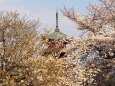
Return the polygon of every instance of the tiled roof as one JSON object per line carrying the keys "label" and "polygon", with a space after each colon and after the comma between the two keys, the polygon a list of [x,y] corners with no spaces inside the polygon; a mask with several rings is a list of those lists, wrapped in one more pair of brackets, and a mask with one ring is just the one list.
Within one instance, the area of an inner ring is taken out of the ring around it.
{"label": "tiled roof", "polygon": [[58,29],[54,29],[56,30],[52,33],[48,35],[48,39],[61,39],[66,38],[66,35],[59,31],[61,30]]}

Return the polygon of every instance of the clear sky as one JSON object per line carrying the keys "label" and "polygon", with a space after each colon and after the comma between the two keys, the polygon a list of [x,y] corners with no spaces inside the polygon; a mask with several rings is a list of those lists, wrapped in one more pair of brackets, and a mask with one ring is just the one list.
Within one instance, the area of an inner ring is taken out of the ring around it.
{"label": "clear sky", "polygon": [[[0,8],[1,12],[3,10],[14,10],[14,11],[16,10],[22,14],[26,14],[30,16],[30,18],[34,19],[39,18],[40,18],[41,22],[43,26],[47,26],[53,29],[55,29],[55,14],[56,10],[59,10],[64,8],[64,6],[68,8],[74,7],[72,8],[74,8],[81,13],[85,14],[89,12],[86,10],[86,6],[90,3],[96,3],[99,1],[97,0],[0,0]],[[79,35],[79,31],[77,31],[74,23],[64,16],[63,16],[61,12],[59,12],[59,27],[63,33],[64,33],[71,36],[77,36]]]}

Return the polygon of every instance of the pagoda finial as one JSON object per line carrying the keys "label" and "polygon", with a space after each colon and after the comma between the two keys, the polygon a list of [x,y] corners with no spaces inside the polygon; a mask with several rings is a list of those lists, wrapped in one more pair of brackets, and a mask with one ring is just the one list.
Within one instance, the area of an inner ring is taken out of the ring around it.
{"label": "pagoda finial", "polygon": [[56,9],[56,28],[58,28],[58,11]]}
{"label": "pagoda finial", "polygon": [[56,9],[56,27],[55,31],[59,31],[58,22],[58,11]]}

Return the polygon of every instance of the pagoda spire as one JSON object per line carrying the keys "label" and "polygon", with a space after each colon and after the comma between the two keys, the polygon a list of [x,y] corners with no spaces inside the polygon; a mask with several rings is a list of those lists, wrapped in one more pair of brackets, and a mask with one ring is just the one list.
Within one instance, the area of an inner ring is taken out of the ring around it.
{"label": "pagoda spire", "polygon": [[55,31],[57,32],[58,31],[59,32],[60,31],[58,25],[58,11],[56,9],[56,27]]}

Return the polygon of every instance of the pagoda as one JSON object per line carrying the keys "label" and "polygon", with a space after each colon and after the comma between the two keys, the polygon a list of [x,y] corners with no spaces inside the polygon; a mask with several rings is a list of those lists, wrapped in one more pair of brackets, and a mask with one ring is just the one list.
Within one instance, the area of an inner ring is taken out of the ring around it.
{"label": "pagoda", "polygon": [[66,42],[67,38],[66,40],[67,36],[68,35],[66,35],[60,31],[59,27],[58,26],[58,11],[56,11],[56,26],[55,31],[47,36],[48,40],[49,40],[47,44],[48,44],[48,48],[44,50],[43,55],[43,56],[47,55],[45,56],[51,55],[55,56],[59,58],[63,58],[66,52],[64,49],[66,48],[66,44],[68,44],[67,40]]}

